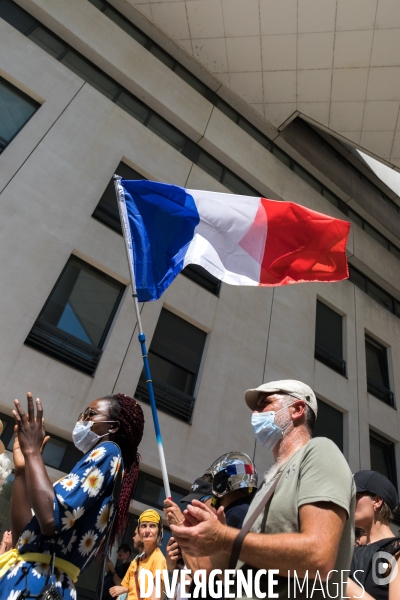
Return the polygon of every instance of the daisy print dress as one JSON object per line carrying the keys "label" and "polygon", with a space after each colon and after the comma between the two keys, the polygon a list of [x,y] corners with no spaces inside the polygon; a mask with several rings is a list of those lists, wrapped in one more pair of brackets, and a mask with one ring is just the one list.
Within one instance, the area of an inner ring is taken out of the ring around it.
{"label": "daisy print dress", "polygon": [[[112,442],[107,441],[97,446],[83,457],[69,474],[54,484],[55,497],[54,510],[55,534],[47,537],[41,533],[38,521],[34,516],[21,533],[17,545],[18,553],[34,552],[55,555],[73,564],[82,571],[89,566],[106,534],[108,521],[111,516],[110,507],[115,479],[119,469],[122,468],[122,460],[119,447]],[[0,580],[0,600],[16,600],[21,590],[28,588],[31,594],[38,594],[47,582],[50,568],[47,564],[20,561],[10,568]],[[77,596],[74,583],[68,575],[56,569],[56,583],[62,597],[68,600],[76,600]],[[27,576],[22,571],[22,567],[28,567]]]}

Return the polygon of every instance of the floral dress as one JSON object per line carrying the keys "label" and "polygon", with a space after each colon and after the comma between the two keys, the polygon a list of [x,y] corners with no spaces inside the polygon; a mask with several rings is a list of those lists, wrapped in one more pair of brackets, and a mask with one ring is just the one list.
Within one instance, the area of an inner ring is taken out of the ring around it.
{"label": "floral dress", "polygon": [[[107,532],[107,526],[110,516],[110,507],[115,479],[122,462],[120,450],[116,444],[107,441],[97,446],[83,457],[69,474],[54,484],[55,497],[54,512],[55,533],[52,537],[43,535],[35,515],[21,533],[17,543],[18,553],[35,552],[55,555],[71,563],[82,570],[88,567],[95,555]],[[31,594],[38,594],[47,582],[50,568],[47,564],[20,561],[14,565],[5,573],[0,581],[0,600],[16,600],[21,590],[28,588]],[[56,569],[56,584],[63,598],[69,600],[76,600],[77,596],[74,583],[67,574]],[[27,575],[22,572],[23,566],[28,568]]]}

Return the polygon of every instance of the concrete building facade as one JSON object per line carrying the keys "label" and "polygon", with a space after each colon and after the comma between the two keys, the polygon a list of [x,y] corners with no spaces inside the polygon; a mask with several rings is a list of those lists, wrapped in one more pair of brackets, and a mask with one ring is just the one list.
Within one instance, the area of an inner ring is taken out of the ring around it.
{"label": "concrete building facade", "polygon": [[[117,391],[134,396],[140,382],[142,363],[123,241],[112,222],[103,223],[98,211],[107,186],[121,163],[141,177],[197,189],[259,195],[292,201],[352,223],[347,252],[351,270],[350,279],[336,284],[306,284],[275,288],[251,288],[222,285],[219,290],[201,274],[178,277],[160,300],[141,306],[143,323],[151,351],[154,332],[160,345],[162,311],[183,321],[182,335],[170,340],[174,350],[152,350],[164,363],[154,363],[160,380],[160,421],[170,479],[176,494],[182,493],[222,453],[240,449],[254,457],[260,474],[272,463],[270,454],[255,444],[243,392],[265,381],[292,378],[308,382],[321,402],[321,433],[338,442],[353,471],[379,467],[398,485],[400,421],[396,406],[400,390],[400,200],[348,147],[297,118],[278,132],[156,26],[150,25],[128,0],[68,0],[0,0],[0,178],[1,268],[0,410],[6,425],[3,438],[10,448],[13,398],[23,400],[28,389],[43,402],[47,428],[55,440],[47,462],[53,480],[63,474],[76,418],[91,400]],[[142,492],[132,504],[132,514],[138,514],[144,505],[157,506],[160,472],[150,409],[142,389],[145,431],[141,448]],[[64,302],[56,325],[48,316],[72,264],[97,282],[104,305],[96,308],[95,284],[68,305],[88,319],[85,335],[83,321],[73,324]],[[198,338],[198,351],[191,368],[177,355],[192,343],[191,332]],[[11,481],[0,502],[2,528],[7,526]],[[82,579],[81,598],[93,598],[93,583]],[[163,377],[165,363],[179,369]]]}

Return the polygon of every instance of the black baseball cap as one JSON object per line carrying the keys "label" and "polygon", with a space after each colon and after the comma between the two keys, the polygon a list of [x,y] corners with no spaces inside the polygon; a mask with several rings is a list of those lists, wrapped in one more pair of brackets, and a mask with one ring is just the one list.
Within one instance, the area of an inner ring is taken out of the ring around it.
{"label": "black baseball cap", "polygon": [[190,502],[194,499],[199,500],[205,496],[212,495],[212,484],[208,482],[201,478],[197,478],[194,482],[191,487],[190,493],[179,501],[182,502]]}
{"label": "black baseball cap", "polygon": [[393,512],[398,504],[398,495],[396,489],[386,476],[378,472],[370,470],[362,470],[354,473],[354,478],[357,493],[363,493],[368,492],[380,496],[386,503]]}

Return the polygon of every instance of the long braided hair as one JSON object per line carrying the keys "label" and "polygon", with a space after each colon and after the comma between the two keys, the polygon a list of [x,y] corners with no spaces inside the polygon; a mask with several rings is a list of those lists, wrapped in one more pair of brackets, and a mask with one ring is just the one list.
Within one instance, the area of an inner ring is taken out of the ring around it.
{"label": "long braided hair", "polygon": [[138,452],[138,447],[143,436],[144,422],[144,417],[142,409],[140,405],[135,399],[123,394],[117,394],[102,397],[110,402],[110,419],[120,422],[120,426],[115,436],[114,440],[120,448],[124,464],[124,474],[118,504],[116,516],[111,534],[110,545],[112,546],[115,540],[116,535],[125,531],[128,515],[129,504],[133,493],[134,487],[138,477],[140,456]]}

